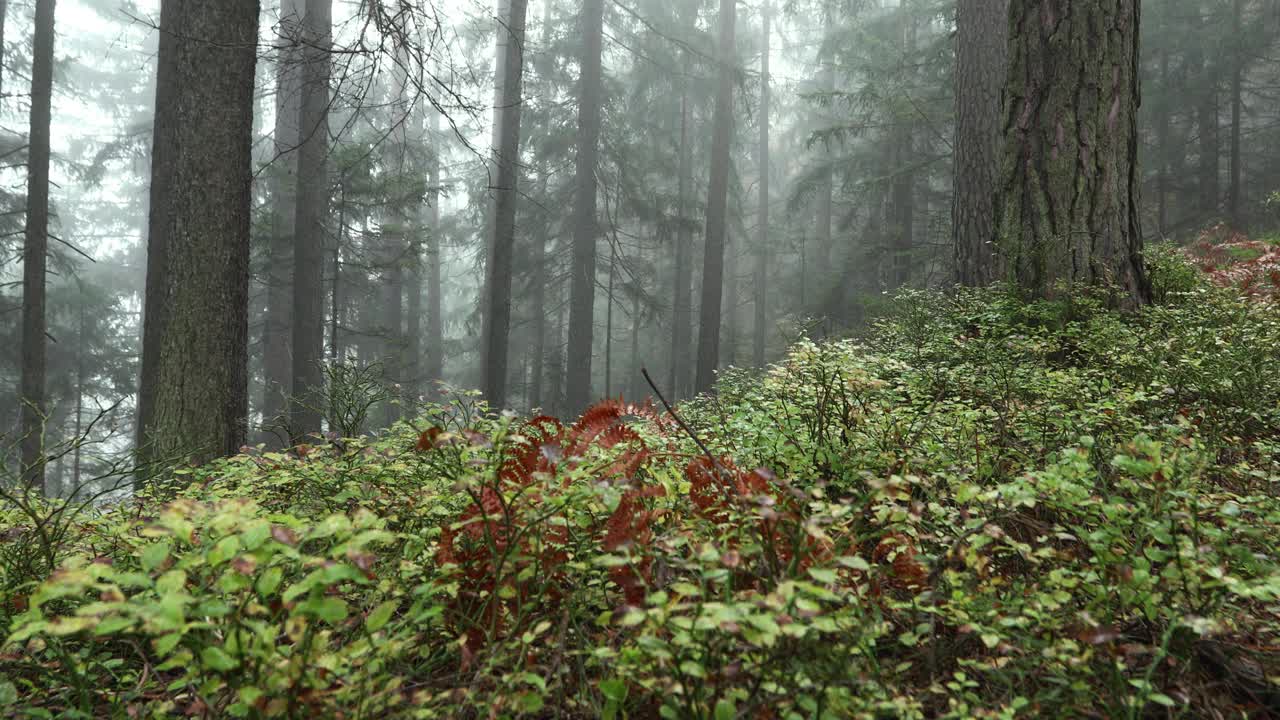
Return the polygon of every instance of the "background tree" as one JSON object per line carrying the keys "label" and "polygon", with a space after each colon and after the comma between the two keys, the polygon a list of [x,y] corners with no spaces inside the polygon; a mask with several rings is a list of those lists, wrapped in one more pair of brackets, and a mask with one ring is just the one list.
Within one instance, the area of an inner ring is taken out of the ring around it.
{"label": "background tree", "polygon": [[324,295],[322,284],[325,243],[329,210],[329,181],[327,171],[329,147],[330,61],[332,0],[306,0],[301,36],[304,44],[299,127],[302,139],[298,154],[298,184],[295,227],[293,297],[293,395],[290,430],[294,439],[321,431],[321,396],[323,391]]}
{"label": "background tree", "polygon": [[143,356],[139,405],[139,452],[145,462],[181,457],[198,462],[237,451],[244,444],[247,418],[247,325],[253,96],[259,6],[256,0],[201,3],[164,0],[161,11],[148,252]]}
{"label": "background tree", "polygon": [[1001,94],[1004,82],[1007,50],[1007,0],[958,0],[956,10],[955,63],[956,127],[954,137],[952,228],[958,283],[969,286],[983,286],[995,276],[993,247],[995,220],[993,203],[999,162]]}
{"label": "background tree", "polygon": [[50,135],[53,75],[55,0],[36,0],[34,29],[25,239],[23,258],[23,323],[21,399],[22,481],[30,487],[45,489],[45,472],[44,447],[47,416],[46,393],[46,275],[49,229]]}
{"label": "background tree", "polygon": [[[1004,103],[1004,150],[997,203],[998,251],[1012,278],[1031,295],[1055,294],[1058,283],[1114,286],[1119,300],[1127,304],[1145,303],[1151,293],[1142,262],[1143,241],[1138,208],[1138,40],[1140,11],[1137,2],[1063,2],[1054,0],[1015,3],[1010,13],[1010,63]],[[1113,29],[1100,37],[1095,31],[1099,27]]]}

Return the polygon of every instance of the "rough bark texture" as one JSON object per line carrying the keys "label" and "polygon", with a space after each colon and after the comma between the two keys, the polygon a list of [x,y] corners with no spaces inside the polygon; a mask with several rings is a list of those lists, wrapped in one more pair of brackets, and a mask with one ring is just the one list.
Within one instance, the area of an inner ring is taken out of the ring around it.
{"label": "rough bark texture", "polygon": [[695,388],[697,392],[707,392],[713,389],[720,353],[720,338],[725,246],[727,233],[727,206],[733,126],[733,93],[736,7],[734,0],[720,0],[719,69],[713,123],[713,132],[706,227],[706,238],[700,311],[699,340]]}
{"label": "rough bark texture", "polygon": [[497,175],[494,189],[493,232],[486,272],[486,312],[483,317],[482,350],[482,364],[484,369],[483,390],[490,407],[496,410],[506,409],[512,279],[515,238],[515,222],[518,197],[519,160],[524,40],[527,0],[510,0],[503,26],[508,35],[505,42],[499,42],[498,48],[503,54],[498,60],[503,66],[503,94],[501,107],[497,111],[501,118],[501,135],[497,158]]}
{"label": "rough bark texture", "polygon": [[1008,275],[1030,295],[1049,296],[1062,284],[1104,285],[1114,288],[1117,304],[1134,305],[1148,301],[1150,290],[1142,262],[1142,239],[1138,210],[1137,134],[1139,1],[1135,0],[1024,0],[1014,3],[1010,14],[1010,64],[1003,108],[1005,148],[997,200],[998,252]]}
{"label": "rough bark texture", "polygon": [[692,284],[693,244],[692,221],[688,216],[688,195],[692,182],[692,150],[689,137],[689,124],[688,93],[687,88],[682,94],[680,102],[680,136],[677,209],[674,262],[674,287],[672,329],[672,349],[669,385],[674,398],[681,399],[688,396],[692,390],[691,382],[693,361],[692,348]]}
{"label": "rough bark texture", "polygon": [[769,239],[770,165],[770,52],[770,32],[771,10],[766,0],[762,12],[761,98],[760,117],[759,162],[760,168],[757,243],[753,276],[754,306],[753,351],[753,366],[762,367],[765,362],[767,327],[767,273],[770,247]]}
{"label": "rough bark texture", "polygon": [[46,414],[46,265],[48,241],[51,102],[52,98],[55,0],[37,0],[35,11],[29,140],[28,181],[23,259],[22,355],[20,387],[21,415],[21,457],[22,479],[27,487],[45,491],[44,427]]}
{"label": "rough bark texture", "polygon": [[573,215],[573,238],[567,360],[566,403],[569,414],[581,413],[592,400],[592,361],[594,326],[594,300],[596,265],[596,246],[598,235],[596,170],[601,119],[602,87],[601,51],[603,31],[603,0],[584,0],[581,17],[582,51],[580,62],[580,80],[575,199]]}
{"label": "rough bark texture", "polygon": [[287,398],[292,389],[292,354],[291,350],[293,250],[296,217],[297,149],[299,143],[300,81],[302,46],[299,33],[304,12],[304,0],[281,0],[276,74],[275,123],[273,139],[275,156],[271,192],[271,231],[267,262],[267,308],[262,334],[264,373],[262,412],[264,433],[259,440],[277,450],[287,438],[275,431],[287,425]]}
{"label": "rough bark texture", "polygon": [[323,359],[324,317],[322,280],[326,231],[325,224],[329,209],[329,185],[327,172],[330,59],[332,0],[307,0],[303,22],[304,53],[299,124],[302,140],[298,153],[298,189],[295,227],[293,309],[293,397],[290,410],[290,432],[295,440],[321,431],[324,386]]}
{"label": "rough bark texture", "polygon": [[956,12],[956,64],[955,68],[956,126],[954,143],[952,225],[957,283],[973,287],[985,285],[994,279],[994,245],[995,219],[993,202],[999,165],[1001,94],[1004,82],[1007,53],[1007,0],[959,0]]}
{"label": "rough bark texture", "polygon": [[139,453],[143,462],[185,458],[197,462],[237,452],[245,440],[247,408],[247,313],[249,262],[252,116],[259,3],[255,0],[231,0],[215,3],[192,0],[164,0],[162,5],[153,150],[142,372],[139,400]]}

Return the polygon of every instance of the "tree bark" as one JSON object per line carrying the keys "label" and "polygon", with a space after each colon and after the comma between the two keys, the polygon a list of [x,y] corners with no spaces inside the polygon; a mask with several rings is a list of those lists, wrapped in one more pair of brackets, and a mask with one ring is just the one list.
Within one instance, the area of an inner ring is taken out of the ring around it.
{"label": "tree bark", "polygon": [[695,387],[699,393],[713,390],[720,353],[720,334],[726,236],[728,188],[730,169],[730,155],[733,133],[733,67],[735,56],[734,36],[736,13],[735,0],[721,0],[720,10],[718,82],[713,119],[713,137],[707,213],[706,238],[700,314],[698,357]]}
{"label": "tree bark", "polygon": [[486,271],[486,311],[483,316],[482,363],[484,371],[483,389],[490,408],[496,411],[507,409],[507,383],[515,225],[518,191],[524,36],[527,0],[510,0],[508,6],[509,14],[502,25],[509,36],[497,46],[504,55],[497,60],[504,68],[501,74],[503,94],[501,107],[497,111],[501,117],[501,135],[497,161],[498,171],[494,190],[493,231]]}
{"label": "tree bark", "polygon": [[765,0],[762,10],[761,102],[760,113],[759,164],[760,168],[757,242],[753,278],[754,302],[753,363],[754,367],[763,367],[765,363],[767,328],[767,275],[770,251],[769,235],[770,163],[770,36],[771,9],[769,1]]}
{"label": "tree bark", "polygon": [[323,356],[324,318],[322,281],[327,218],[329,210],[329,185],[327,171],[329,130],[328,126],[332,0],[307,0],[303,24],[304,54],[299,125],[302,138],[298,160],[298,191],[295,227],[293,309],[293,393],[290,416],[292,440],[298,441],[321,430],[324,389]]}
{"label": "tree bark", "polygon": [[272,226],[267,259],[267,306],[261,341],[263,349],[264,381],[262,405],[263,433],[259,439],[272,449],[279,449],[286,438],[273,431],[287,426],[288,395],[292,388],[292,304],[293,244],[295,239],[297,172],[298,160],[296,150],[299,144],[300,82],[302,50],[300,30],[306,0],[281,0],[277,59],[274,142],[276,171],[272,176],[271,209]]}
{"label": "tree bark", "polygon": [[247,410],[247,320],[252,166],[251,159],[253,102],[259,5],[257,0],[231,0],[215,3],[163,0],[161,13],[151,191],[142,370],[139,398],[139,456],[144,465],[180,458],[200,462],[237,452],[245,440]]}
{"label": "tree bark", "polygon": [[956,125],[954,148],[952,226],[957,283],[975,288],[988,284],[995,276],[993,243],[995,229],[994,198],[999,165],[1001,96],[1007,59],[1007,0],[959,0],[956,12],[956,38],[955,99]]}
{"label": "tree bark", "polygon": [[566,401],[568,414],[585,411],[592,399],[592,366],[594,323],[594,302],[598,229],[596,172],[600,131],[603,87],[601,56],[603,29],[603,0],[584,0],[581,14],[582,52],[580,59],[580,82],[571,279],[567,358]]}
{"label": "tree bark", "polygon": [[48,492],[45,482],[45,423],[48,410],[46,402],[46,271],[48,244],[51,105],[53,76],[55,0],[37,0],[35,10],[29,139],[28,180],[23,258],[23,307],[22,360],[19,398],[21,402],[21,476],[25,487]]}
{"label": "tree bark", "polygon": [[[532,357],[528,398],[531,411],[543,407],[544,380],[546,368],[546,353],[548,326],[546,310],[547,286],[549,279],[547,253],[551,223],[550,218],[544,216],[535,230],[533,253],[533,270],[531,311],[533,327],[533,346],[530,352]],[[554,57],[549,49],[553,41],[552,30],[552,3],[544,1],[541,22],[541,45],[544,53],[539,68],[540,105],[545,109],[550,107],[553,85]],[[543,199],[548,197],[550,172],[544,154],[540,153],[537,162],[536,174],[540,184],[539,194]],[[554,129],[547,123],[542,130],[549,141]]]}
{"label": "tree bark", "polygon": [[1028,0],[1014,3],[1010,15],[1010,63],[1003,110],[1005,147],[997,199],[998,251],[1010,277],[1031,296],[1051,297],[1062,283],[1112,287],[1116,304],[1131,306],[1147,302],[1151,293],[1143,265],[1138,200],[1139,191],[1137,111],[1140,99],[1138,38],[1140,14],[1138,0]]}

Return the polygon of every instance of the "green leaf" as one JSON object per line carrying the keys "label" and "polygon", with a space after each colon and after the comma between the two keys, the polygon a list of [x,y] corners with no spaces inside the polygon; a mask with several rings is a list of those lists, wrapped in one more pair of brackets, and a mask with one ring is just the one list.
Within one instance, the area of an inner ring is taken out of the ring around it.
{"label": "green leaf", "polygon": [[727,699],[723,699],[716,703],[714,714],[715,720],[734,720],[737,715],[736,707],[733,702]]}
{"label": "green leaf", "polygon": [[228,654],[220,646],[207,646],[201,650],[200,654],[202,663],[206,667],[218,672],[227,672],[236,668],[239,666],[239,661]]}
{"label": "green leaf", "polygon": [[169,542],[152,543],[145,547],[140,554],[139,558],[142,566],[146,571],[150,572],[155,570],[161,566],[169,557],[171,550],[171,546]]}
{"label": "green leaf", "polygon": [[273,595],[282,583],[283,577],[283,570],[278,566],[274,566],[266,569],[259,577],[255,585],[255,588],[260,596],[265,598]]}
{"label": "green leaf", "polygon": [[384,627],[389,621],[392,615],[399,605],[398,601],[390,600],[379,605],[370,612],[366,619],[366,626],[369,632],[376,632]]}
{"label": "green leaf", "polygon": [[333,597],[325,597],[317,599],[311,599],[297,606],[298,612],[310,615],[333,625],[346,619],[348,615],[348,606],[343,600]]}

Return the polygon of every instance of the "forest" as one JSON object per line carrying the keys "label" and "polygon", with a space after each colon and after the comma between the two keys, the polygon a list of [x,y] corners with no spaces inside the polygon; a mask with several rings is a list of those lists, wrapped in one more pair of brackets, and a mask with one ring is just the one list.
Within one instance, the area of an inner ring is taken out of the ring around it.
{"label": "forest", "polygon": [[971,718],[1280,718],[1280,0],[0,0],[0,718],[478,718],[788,720]]}

